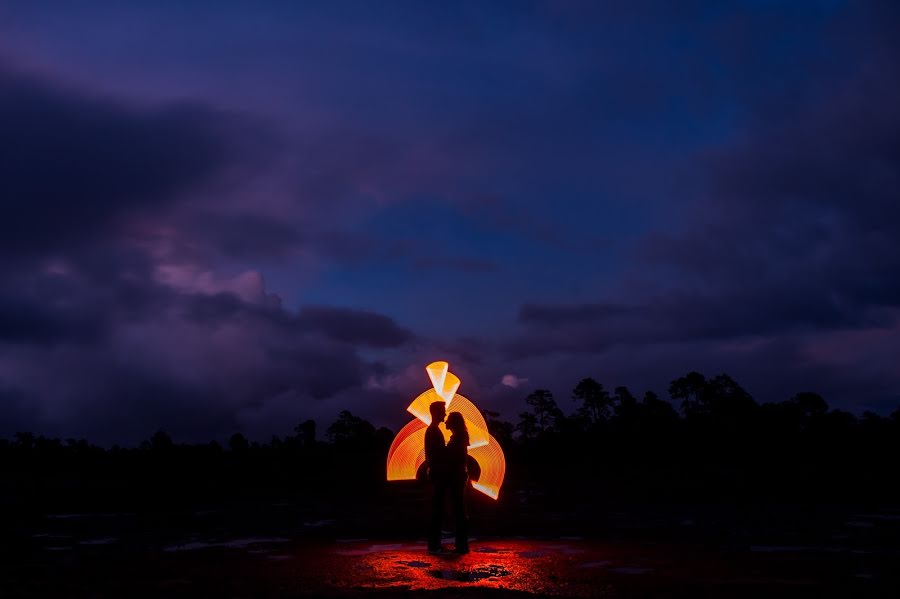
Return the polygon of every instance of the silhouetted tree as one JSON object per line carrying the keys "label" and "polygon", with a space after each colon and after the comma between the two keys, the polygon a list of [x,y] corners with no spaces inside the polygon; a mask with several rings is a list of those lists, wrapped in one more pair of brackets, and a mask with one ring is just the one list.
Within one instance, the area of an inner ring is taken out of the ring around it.
{"label": "silhouetted tree", "polygon": [[708,380],[700,373],[692,372],[684,377],[677,379],[670,384],[669,392],[672,399],[682,399],[682,408],[687,419],[707,418],[712,417],[724,425],[727,421],[733,424],[743,417],[748,417],[758,406],[752,398],[736,381],[725,373]]}
{"label": "silhouetted tree", "polygon": [[228,445],[231,451],[237,454],[247,453],[249,447],[249,442],[242,433],[235,433],[230,437]]}
{"label": "silhouetted tree", "polygon": [[754,425],[754,421],[759,407],[750,394],[727,374],[720,374],[709,381],[709,392],[711,412],[715,421],[712,426],[718,427],[725,435],[732,434],[739,430],[745,434],[750,432]]}
{"label": "silhouetted tree", "polygon": [[538,432],[542,433],[557,429],[559,419],[563,419],[563,413],[558,407],[552,393],[548,390],[538,389],[527,396],[525,401],[531,408],[531,412],[534,416]]}
{"label": "silhouetted tree", "polygon": [[315,446],[316,440],[316,424],[314,420],[309,419],[297,425],[294,429],[297,434],[302,446],[307,449]]}
{"label": "silhouetted tree", "polygon": [[500,413],[495,411],[485,410],[482,413],[485,419],[488,428],[488,432],[495,437],[502,446],[511,442],[516,428],[512,423],[500,419]]}
{"label": "silhouetted tree", "polygon": [[674,400],[681,400],[681,408],[686,417],[694,417],[708,414],[709,406],[708,385],[705,376],[697,372],[693,371],[671,382],[669,389],[669,395]]}
{"label": "silhouetted tree", "polygon": [[516,431],[518,431],[521,439],[526,440],[534,439],[538,434],[540,432],[536,416],[530,412],[522,412],[519,416],[520,420],[516,427]]}
{"label": "silhouetted tree", "polygon": [[371,423],[359,417],[355,416],[348,410],[344,410],[340,412],[336,421],[328,427],[326,434],[331,442],[337,444],[361,444],[369,442],[373,440],[376,429]]}
{"label": "silhouetted tree", "polygon": [[825,427],[829,434],[843,436],[847,435],[852,428],[857,424],[857,419],[852,413],[836,409],[829,411],[824,419]]}
{"label": "silhouetted tree", "polygon": [[802,421],[804,425],[808,425],[811,421],[823,417],[828,411],[828,406],[826,401],[818,394],[811,392],[802,392],[795,395],[786,402],[796,413]]}
{"label": "silhouetted tree", "polygon": [[379,427],[374,434],[374,441],[377,447],[383,447],[386,451],[390,446],[395,436],[395,432],[385,427]]}
{"label": "silhouetted tree", "polygon": [[589,424],[594,425],[607,419],[610,414],[610,398],[608,392],[604,389],[603,385],[592,378],[585,378],[580,381],[573,390],[572,395],[573,400],[582,403],[576,411],[576,417],[581,418]]}
{"label": "silhouetted tree", "polygon": [[625,386],[620,386],[615,388],[613,397],[614,413],[616,417],[621,420],[636,420],[639,416],[639,405],[637,400]]}
{"label": "silhouetted tree", "polygon": [[816,422],[820,422],[825,416],[828,410],[827,404],[823,398],[817,394],[810,392],[801,392],[782,402],[764,404],[761,409],[763,426],[772,434],[780,435],[784,437],[797,434],[808,429]]}
{"label": "silhouetted tree", "polygon": [[18,448],[26,450],[30,450],[34,447],[35,441],[35,435],[29,432],[16,432],[15,435],[15,444]]}
{"label": "silhouetted tree", "polygon": [[709,381],[710,394],[713,401],[720,402],[727,402],[731,405],[735,405],[740,404],[746,406],[754,403],[749,393],[745,390],[732,378],[726,374],[720,374]]}
{"label": "silhouetted tree", "polygon": [[174,446],[174,444],[170,436],[166,432],[159,430],[150,438],[150,449],[155,453],[159,453],[170,452]]}
{"label": "silhouetted tree", "polygon": [[672,427],[678,421],[679,417],[677,412],[669,402],[659,399],[658,395],[651,391],[647,391],[644,395],[641,404],[641,412],[645,420],[653,423],[659,426],[665,426]]}

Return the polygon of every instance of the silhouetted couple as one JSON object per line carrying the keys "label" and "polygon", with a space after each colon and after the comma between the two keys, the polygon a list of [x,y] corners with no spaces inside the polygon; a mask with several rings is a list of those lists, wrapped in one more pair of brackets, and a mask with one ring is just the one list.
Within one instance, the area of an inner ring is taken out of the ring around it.
{"label": "silhouetted couple", "polygon": [[[432,553],[441,553],[446,551],[441,544],[441,528],[446,498],[449,494],[454,514],[456,542],[454,551],[458,553],[469,553],[468,540],[466,502],[466,489],[468,485],[467,467],[469,436],[463,417],[459,412],[452,412],[447,416],[444,402],[438,401],[430,404],[431,422],[426,431],[425,438],[425,455],[428,478],[432,486],[432,510],[430,526],[428,534],[428,550]],[[450,440],[446,445],[439,424],[444,421],[446,415],[446,426],[451,432]]]}

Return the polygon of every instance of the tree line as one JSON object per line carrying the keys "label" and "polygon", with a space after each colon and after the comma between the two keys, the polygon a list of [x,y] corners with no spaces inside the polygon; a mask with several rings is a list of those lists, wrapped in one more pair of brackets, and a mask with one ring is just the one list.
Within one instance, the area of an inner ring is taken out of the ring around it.
{"label": "tree line", "polygon": [[[566,413],[549,390],[537,389],[524,398],[525,408],[513,423],[494,411],[483,411],[488,427],[506,452],[508,469],[503,496],[529,492],[566,505],[616,498],[647,501],[788,499],[805,498],[820,501],[854,501],[899,498],[896,456],[900,455],[900,409],[885,417],[867,411],[860,417],[828,406],[824,398],[813,392],[800,392],[780,402],[760,404],[727,373],[710,378],[694,371],[670,382],[667,401],[649,391],[638,397],[623,385],[610,390],[593,378],[582,379],[572,389]],[[0,439],[0,493],[16,497],[81,496],[86,502],[127,498],[155,501],[225,495],[292,493],[299,497],[340,495],[350,489],[368,488],[373,494],[393,492],[384,480],[385,456],[395,433],[344,410],[325,429],[321,439],[314,420],[301,421],[290,435],[259,443],[234,433],[227,443],[179,444],[161,430],[134,448],[101,448],[82,439],[52,439],[21,431],[11,439]]]}

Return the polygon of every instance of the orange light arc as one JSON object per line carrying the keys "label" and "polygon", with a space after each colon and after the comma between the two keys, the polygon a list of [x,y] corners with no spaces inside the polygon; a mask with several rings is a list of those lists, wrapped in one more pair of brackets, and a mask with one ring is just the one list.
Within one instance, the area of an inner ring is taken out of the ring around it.
{"label": "orange light arc", "polygon": [[[482,414],[470,400],[456,392],[460,385],[460,379],[449,371],[449,363],[440,361],[426,365],[426,371],[433,386],[414,399],[407,409],[416,418],[403,427],[394,438],[387,455],[387,481],[415,480],[418,469],[424,462],[424,439],[426,428],[431,424],[430,405],[436,401],[444,401],[448,412],[458,411],[463,417],[470,434],[469,455],[478,462],[481,472],[478,480],[471,481],[473,488],[496,500],[503,482],[506,467],[504,454],[498,442],[489,432]],[[439,428],[448,441],[450,433],[442,422]]]}

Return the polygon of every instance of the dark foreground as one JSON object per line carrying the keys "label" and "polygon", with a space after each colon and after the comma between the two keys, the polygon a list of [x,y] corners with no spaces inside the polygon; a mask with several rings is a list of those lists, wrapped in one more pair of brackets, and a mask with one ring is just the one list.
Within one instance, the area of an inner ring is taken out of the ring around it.
{"label": "dark foreground", "polygon": [[[339,597],[373,593],[383,597],[418,595],[440,597],[475,596],[726,597],[819,597],[900,596],[900,548],[896,543],[900,529],[900,514],[890,513],[854,513],[835,510],[817,518],[814,528],[765,525],[776,518],[721,513],[711,508],[657,512],[624,511],[599,514],[607,532],[590,538],[493,536],[473,539],[471,555],[430,556],[416,536],[396,537],[385,532],[385,522],[311,516],[290,503],[274,501],[163,513],[44,513],[8,520],[0,573],[0,597],[285,597],[307,595]],[[358,533],[367,528],[378,536]]]}

